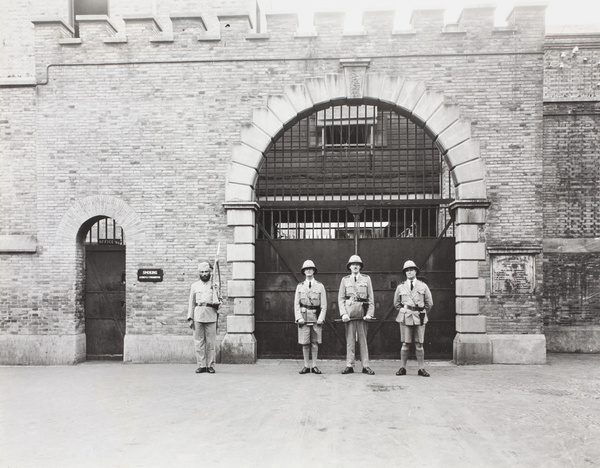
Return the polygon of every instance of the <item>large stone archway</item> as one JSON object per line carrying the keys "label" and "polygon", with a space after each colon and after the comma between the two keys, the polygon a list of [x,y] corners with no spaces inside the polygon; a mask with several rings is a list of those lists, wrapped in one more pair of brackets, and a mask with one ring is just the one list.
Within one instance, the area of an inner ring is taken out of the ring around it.
{"label": "large stone archway", "polygon": [[234,243],[227,246],[227,261],[232,264],[232,279],[228,285],[228,296],[234,299],[234,314],[228,317],[226,338],[222,341],[222,362],[243,363],[256,361],[256,341],[254,337],[254,274],[255,216],[258,206],[255,200],[254,190],[262,160],[274,141],[301,116],[316,108],[349,101],[366,99],[391,105],[427,131],[445,157],[451,172],[457,199],[452,206],[456,229],[456,324],[457,334],[454,345],[454,360],[458,363],[492,363],[492,346],[486,331],[486,317],[479,314],[479,299],[485,295],[485,278],[479,276],[479,262],[486,260],[485,245],[480,234],[486,218],[487,202],[484,164],[479,151],[479,143],[471,137],[471,123],[461,116],[459,106],[446,100],[442,92],[428,90],[424,83],[384,74],[367,73],[369,61],[341,61],[343,73],[308,79],[304,84],[287,86],[282,95],[269,97],[266,107],[254,110],[251,123],[243,127],[240,144],[233,148],[227,180],[225,207],[228,225],[234,228]]}

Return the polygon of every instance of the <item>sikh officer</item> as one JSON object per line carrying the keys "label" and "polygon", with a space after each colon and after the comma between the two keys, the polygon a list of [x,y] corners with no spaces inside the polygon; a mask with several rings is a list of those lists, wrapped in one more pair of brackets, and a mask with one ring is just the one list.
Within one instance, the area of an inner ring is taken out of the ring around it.
{"label": "sikh officer", "polygon": [[[297,285],[295,294],[294,307],[295,320],[298,325],[298,343],[302,345],[304,364],[304,368],[298,373],[305,374],[311,372],[315,374],[319,374],[323,373],[316,366],[318,354],[318,346],[322,341],[322,325],[326,317],[327,305],[326,291],[323,284],[316,280],[313,275],[317,273],[317,268],[312,260],[306,260],[302,266],[301,271],[305,276],[305,280]],[[312,366],[310,366],[310,354],[312,350]]]}
{"label": "sikh officer", "polygon": [[407,277],[406,281],[399,284],[396,289],[394,296],[394,307],[399,310],[397,320],[400,325],[400,331],[402,344],[401,353],[401,366],[396,375],[401,376],[406,374],[406,368],[410,344],[415,341],[415,351],[418,363],[418,375],[425,377],[431,376],[424,368],[424,350],[423,346],[425,330],[425,325],[428,321],[427,313],[433,306],[433,301],[431,293],[427,285],[416,278],[420,270],[413,261],[408,260],[404,263],[403,271]]}
{"label": "sikh officer", "polygon": [[361,273],[363,263],[359,255],[352,255],[346,265],[351,274],[342,278],[340,285],[338,296],[339,311],[343,322],[345,322],[346,340],[346,367],[341,374],[349,374],[354,372],[355,354],[355,339],[357,332],[362,366],[362,373],[374,375],[374,371],[370,370],[367,342],[367,321],[373,319],[375,309],[373,288],[370,277]]}
{"label": "sikh officer", "polygon": [[208,262],[201,262],[198,267],[200,280],[192,284],[190,291],[187,319],[193,332],[195,351],[198,367],[195,372],[198,373],[216,373],[213,367],[215,360],[215,355],[216,329],[218,317],[217,311],[220,305],[220,302],[214,302],[213,287],[213,282],[211,279],[211,270],[212,268]]}

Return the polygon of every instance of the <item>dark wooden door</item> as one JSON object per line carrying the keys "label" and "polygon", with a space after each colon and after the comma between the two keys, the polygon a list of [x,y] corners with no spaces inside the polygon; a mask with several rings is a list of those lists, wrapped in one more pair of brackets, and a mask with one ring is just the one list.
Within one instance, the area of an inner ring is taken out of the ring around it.
{"label": "dark wooden door", "polygon": [[[297,326],[294,322],[293,304],[296,285],[305,278],[299,271],[304,260],[309,259],[314,261],[318,269],[316,277],[326,287],[328,302],[328,315],[319,352],[321,358],[343,358],[345,354],[344,325],[333,321],[338,317],[337,296],[342,277],[348,274],[346,267],[347,260],[354,252],[354,240],[256,240],[256,281],[255,304],[256,334],[259,358],[301,358],[301,346],[297,344]],[[427,358],[451,359],[453,341],[455,334],[454,243],[454,238],[397,238],[393,239],[360,239],[358,250],[365,265],[363,272],[371,277],[375,295],[377,322],[369,324],[368,338],[370,355],[374,358],[398,358],[400,350],[399,326],[395,320],[397,312],[393,306],[393,297],[397,284],[405,279],[402,268],[404,261],[409,258],[422,267],[420,277],[430,286],[435,305],[431,312],[426,334]]]}
{"label": "dark wooden door", "polygon": [[125,246],[119,246],[87,245],[86,250],[86,287],[85,310],[87,359],[123,359],[125,328],[126,324],[125,289]]}
{"label": "dark wooden door", "polygon": [[434,306],[429,313],[429,321],[426,328],[424,347],[428,358],[437,359],[451,359],[455,334],[455,245],[454,238],[414,238],[412,239],[361,239],[359,245],[362,260],[365,264],[365,273],[371,277],[375,296],[377,323],[369,324],[368,338],[370,355],[382,358],[398,358],[400,351],[399,324],[395,321],[398,314],[393,305],[393,297],[397,285],[407,279],[401,270],[406,259],[412,259],[421,269],[418,277],[427,284],[433,296]]}

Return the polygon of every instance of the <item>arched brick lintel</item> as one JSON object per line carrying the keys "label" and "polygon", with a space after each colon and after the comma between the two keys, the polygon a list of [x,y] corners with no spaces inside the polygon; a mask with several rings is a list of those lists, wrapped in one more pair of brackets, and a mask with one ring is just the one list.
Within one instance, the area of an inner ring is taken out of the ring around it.
{"label": "arched brick lintel", "polygon": [[243,127],[240,144],[233,148],[226,189],[226,202],[252,202],[259,169],[263,158],[277,138],[300,118],[318,108],[360,99],[375,103],[379,102],[396,107],[398,111],[422,127],[433,139],[447,161],[456,190],[456,198],[460,200],[483,200],[487,198],[485,180],[485,168],[480,155],[479,142],[471,138],[470,122],[461,117],[459,105],[447,103],[442,92],[428,90],[424,83],[381,74],[365,74],[361,97],[349,97],[346,74],[332,74],[322,78],[307,79],[304,84],[285,87],[283,95],[269,97],[266,107],[255,110],[250,124]]}
{"label": "arched brick lintel", "polygon": [[125,233],[128,239],[134,239],[139,236],[142,231],[141,226],[141,219],[137,213],[124,201],[116,197],[104,195],[97,195],[87,197],[78,201],[72,206],[67,211],[63,216],[57,228],[56,232],[57,240],[69,243],[74,242],[83,224],[92,218],[100,216],[106,216],[112,218],[123,227]]}

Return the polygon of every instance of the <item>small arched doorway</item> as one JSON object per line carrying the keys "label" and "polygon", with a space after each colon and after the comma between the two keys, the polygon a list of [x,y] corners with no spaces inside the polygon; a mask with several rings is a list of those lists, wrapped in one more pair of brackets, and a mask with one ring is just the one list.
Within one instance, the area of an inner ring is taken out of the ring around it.
{"label": "small arched doorway", "polygon": [[98,217],[88,221],[84,227],[90,226],[85,235],[85,294],[84,298],[86,349],[86,360],[122,360],[124,351],[124,340],[126,328],[125,273],[125,261],[126,255],[124,230],[110,217]]}
{"label": "small arched doorway", "polygon": [[255,310],[258,357],[298,357],[293,318],[294,286],[303,279],[298,268],[306,258],[315,261],[319,270],[318,279],[325,284],[328,295],[328,316],[320,355],[338,359],[345,351],[343,331],[333,320],[338,317],[337,294],[341,278],[346,274],[346,262],[351,254],[358,253],[365,263],[365,271],[373,280],[378,323],[369,327],[370,350],[373,357],[386,358],[397,357],[399,340],[393,296],[397,284],[403,280],[402,263],[410,258],[421,267],[421,276],[429,285],[438,306],[431,314],[426,343],[429,357],[451,359],[455,332],[454,258],[455,240],[449,205],[454,199],[454,188],[447,163],[434,141],[421,126],[410,120],[397,107],[365,99],[362,103],[353,102],[318,108],[286,129],[266,154],[258,175],[256,194],[260,207],[257,218]]}

